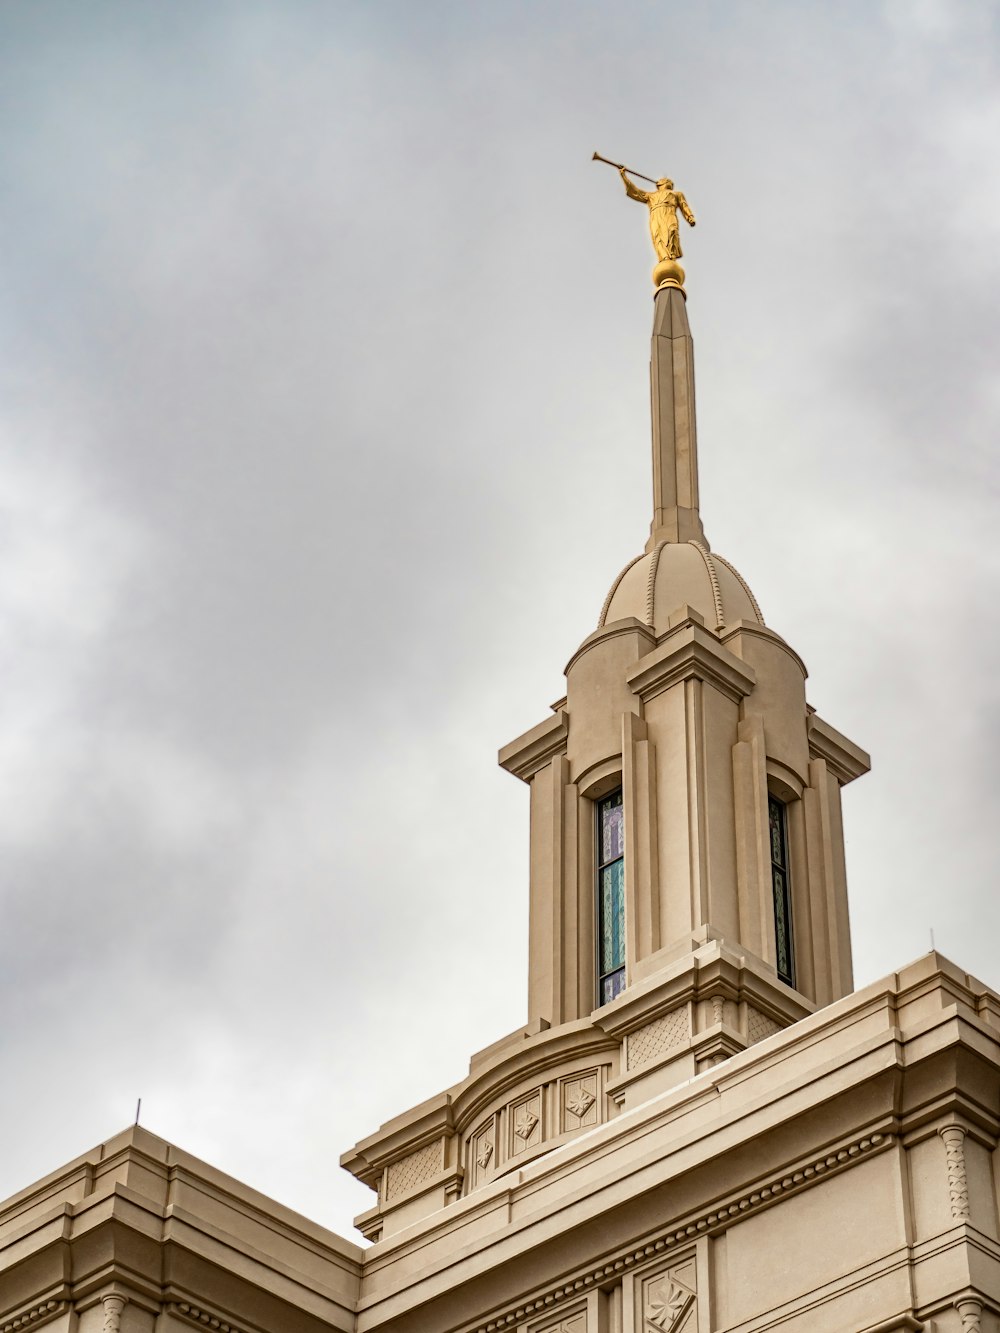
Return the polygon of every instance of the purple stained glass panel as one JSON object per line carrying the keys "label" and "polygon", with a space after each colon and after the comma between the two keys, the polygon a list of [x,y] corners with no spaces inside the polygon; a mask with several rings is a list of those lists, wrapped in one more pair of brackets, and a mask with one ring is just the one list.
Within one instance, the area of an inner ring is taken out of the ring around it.
{"label": "purple stained glass panel", "polygon": [[602,865],[622,856],[624,849],[624,838],[622,793],[618,792],[601,803],[601,837],[600,858]]}
{"label": "purple stained glass panel", "polygon": [[791,896],[787,873],[787,849],[784,805],[774,797],[769,797],[769,808],[776,957],[776,969],[780,978],[790,985],[794,984],[793,936],[791,920]]}
{"label": "purple stained glass panel", "polygon": [[601,1004],[605,1004],[617,997],[624,990],[625,982],[624,970],[623,968],[602,979],[601,988]]}
{"label": "purple stained glass panel", "polygon": [[773,865],[784,866],[783,812],[782,806],[772,798],[769,802],[769,818],[771,845],[771,858]]}

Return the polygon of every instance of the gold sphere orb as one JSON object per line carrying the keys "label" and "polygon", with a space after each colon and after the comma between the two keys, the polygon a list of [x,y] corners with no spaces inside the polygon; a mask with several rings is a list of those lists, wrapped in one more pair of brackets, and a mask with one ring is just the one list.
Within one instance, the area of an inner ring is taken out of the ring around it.
{"label": "gold sphere orb", "polygon": [[685,272],[683,268],[676,260],[666,259],[657,263],[652,272],[653,283],[655,287],[670,286],[682,288],[685,280]]}

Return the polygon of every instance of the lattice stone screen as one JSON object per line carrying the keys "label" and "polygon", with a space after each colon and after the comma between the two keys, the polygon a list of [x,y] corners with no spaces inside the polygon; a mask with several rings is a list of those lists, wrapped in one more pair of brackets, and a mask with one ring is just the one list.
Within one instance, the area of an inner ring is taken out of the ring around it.
{"label": "lattice stone screen", "polygon": [[627,1042],[628,1068],[632,1069],[642,1066],[670,1050],[685,1043],[690,1036],[690,1022],[687,1008],[683,1007],[673,1011],[628,1035]]}
{"label": "lattice stone screen", "polygon": [[438,1140],[393,1163],[387,1168],[386,1191],[387,1199],[396,1198],[428,1180],[442,1170],[442,1143]]}

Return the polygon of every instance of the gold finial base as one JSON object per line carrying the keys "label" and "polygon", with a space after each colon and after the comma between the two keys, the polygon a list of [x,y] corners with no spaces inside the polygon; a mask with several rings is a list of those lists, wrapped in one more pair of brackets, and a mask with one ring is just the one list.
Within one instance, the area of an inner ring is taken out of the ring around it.
{"label": "gold finial base", "polygon": [[683,286],[685,278],[685,272],[683,268],[675,259],[664,259],[657,263],[652,272],[653,283],[656,288],[673,287],[683,290]]}

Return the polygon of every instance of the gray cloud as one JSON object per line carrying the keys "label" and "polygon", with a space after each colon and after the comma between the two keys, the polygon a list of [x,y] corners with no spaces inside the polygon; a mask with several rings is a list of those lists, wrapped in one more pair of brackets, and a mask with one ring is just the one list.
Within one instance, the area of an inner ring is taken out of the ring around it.
{"label": "gray cloud", "polygon": [[524,1019],[528,815],[523,790],[493,766],[496,747],[539,719],[561,690],[561,666],[594,623],[610,579],[643,542],[648,518],[648,245],[641,216],[591,149],[673,173],[700,216],[688,248],[690,312],[697,345],[704,512],[711,541],[749,577],[768,619],[810,663],[815,706],[874,753],[874,773],[846,795],[858,982],[874,979],[936,942],[957,961],[995,982],[991,762],[995,740],[997,323],[996,21],[988,7],[958,4],[546,4],[90,4],[38,0],[0,14],[0,112],[6,127],[0,263],[0,845],[5,1074],[32,1095],[7,1102],[5,1193],[127,1122],[140,1094],[150,1127],[342,1231],[368,1195],[336,1171],[336,1155],[379,1122],[462,1075],[466,1057]]}

